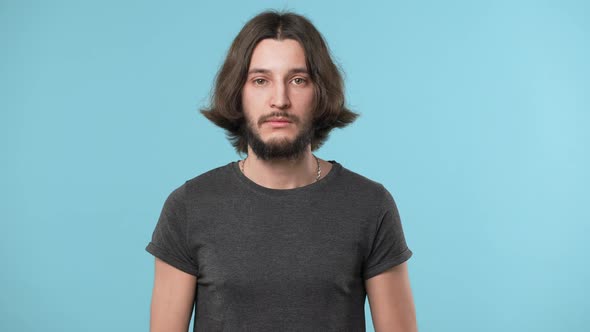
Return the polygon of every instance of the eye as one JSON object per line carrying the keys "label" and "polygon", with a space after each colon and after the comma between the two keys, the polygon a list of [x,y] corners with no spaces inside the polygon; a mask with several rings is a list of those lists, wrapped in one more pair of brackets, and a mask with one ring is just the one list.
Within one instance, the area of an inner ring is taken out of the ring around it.
{"label": "eye", "polygon": [[292,80],[297,84],[295,85],[301,85],[305,83],[307,81],[303,78],[299,77]]}
{"label": "eye", "polygon": [[254,79],[253,81],[255,85],[263,85],[266,81],[265,79],[257,78],[259,79]]}

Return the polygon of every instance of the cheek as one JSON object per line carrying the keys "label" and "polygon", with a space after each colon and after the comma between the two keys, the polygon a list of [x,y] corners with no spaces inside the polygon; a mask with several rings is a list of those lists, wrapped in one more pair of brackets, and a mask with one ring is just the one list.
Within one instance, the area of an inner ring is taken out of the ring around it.
{"label": "cheek", "polygon": [[242,89],[242,101],[245,102],[249,101],[251,98],[252,92],[253,91],[246,86]]}
{"label": "cheek", "polygon": [[299,104],[308,106],[309,105],[313,103],[314,99],[314,90],[310,88],[310,89],[299,90],[294,92],[292,97],[296,99],[299,103]]}
{"label": "cheek", "polygon": [[308,92],[307,97],[310,104],[312,104],[314,102],[315,98],[315,93],[314,89],[310,89]]}
{"label": "cheek", "polygon": [[244,108],[247,108],[252,105],[256,105],[260,103],[262,99],[260,92],[255,89],[245,87],[242,91],[241,101]]}

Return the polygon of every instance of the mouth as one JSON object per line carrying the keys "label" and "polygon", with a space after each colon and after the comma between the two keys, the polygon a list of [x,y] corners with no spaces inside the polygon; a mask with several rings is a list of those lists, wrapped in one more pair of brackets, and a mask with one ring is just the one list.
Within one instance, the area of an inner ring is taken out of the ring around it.
{"label": "mouth", "polygon": [[291,121],[289,121],[283,118],[273,118],[266,121],[265,120],[265,124],[269,124],[271,127],[276,128],[280,128],[289,126],[291,123]]}
{"label": "mouth", "polygon": [[291,121],[290,121],[285,118],[272,118],[264,122],[279,123],[291,123]]}

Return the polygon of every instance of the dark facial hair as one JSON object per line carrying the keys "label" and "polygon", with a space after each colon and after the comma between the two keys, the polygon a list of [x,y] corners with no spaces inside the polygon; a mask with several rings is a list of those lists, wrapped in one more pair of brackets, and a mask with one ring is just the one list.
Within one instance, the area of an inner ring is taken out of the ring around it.
{"label": "dark facial hair", "polygon": [[[243,131],[248,143],[258,158],[264,160],[271,160],[280,159],[295,160],[299,158],[311,142],[314,132],[311,122],[305,123],[295,138],[291,142],[286,138],[272,139],[267,143],[262,140],[257,131],[253,130],[251,121],[247,117],[243,127]],[[281,116],[286,117],[293,123],[290,125],[299,125],[301,122],[293,117],[283,113],[275,113],[270,116]]]}

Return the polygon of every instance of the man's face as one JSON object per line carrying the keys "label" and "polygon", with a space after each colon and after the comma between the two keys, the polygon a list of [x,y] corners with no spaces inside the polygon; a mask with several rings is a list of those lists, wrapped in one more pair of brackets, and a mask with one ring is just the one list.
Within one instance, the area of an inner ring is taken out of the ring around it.
{"label": "man's face", "polygon": [[[265,160],[284,158],[289,159],[298,158],[311,142],[313,136],[312,111],[314,96],[313,84],[307,71],[304,50],[297,41],[290,39],[279,41],[272,39],[263,39],[255,48],[252,55],[247,79],[242,91],[242,104],[246,122],[245,132],[248,143],[258,158]],[[290,121],[279,123],[268,121],[273,118]]]}

